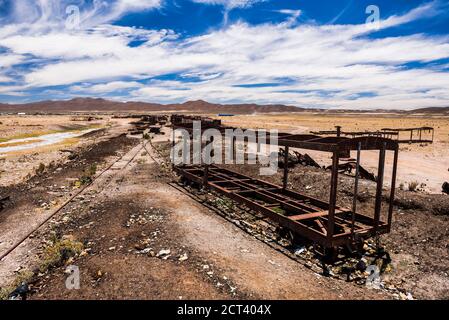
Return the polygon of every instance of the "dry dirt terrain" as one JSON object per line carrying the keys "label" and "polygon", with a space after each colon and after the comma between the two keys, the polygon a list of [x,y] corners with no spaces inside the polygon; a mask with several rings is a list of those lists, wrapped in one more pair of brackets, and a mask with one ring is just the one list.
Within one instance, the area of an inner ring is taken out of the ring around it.
{"label": "dry dirt terrain", "polygon": [[[34,175],[40,164],[47,166],[54,162],[58,162],[67,153],[67,149],[89,145],[95,143],[95,139],[100,138],[104,132],[100,130],[107,128],[115,130],[118,126],[126,125],[118,120],[111,121],[110,117],[95,117],[90,121],[85,120],[82,116],[41,116],[37,115],[19,116],[0,116],[0,186],[6,186],[26,181],[29,177]],[[26,139],[36,139],[37,142],[41,141],[40,137],[45,135],[56,136],[62,134],[68,134],[70,138],[57,140],[53,144],[38,146],[32,149],[20,150],[5,153],[1,152],[4,147],[20,147],[25,145],[31,141]],[[93,135],[88,133],[92,131],[98,131],[102,134]]]}
{"label": "dry dirt terrain", "polygon": [[[30,164],[29,176],[15,181],[1,180],[0,197],[11,196],[0,214],[0,255],[46,219],[51,219],[0,263],[0,286],[3,298],[23,281],[29,284],[28,299],[360,299],[449,299],[449,214],[447,195],[400,191],[396,202],[393,232],[381,239],[393,259],[382,277],[386,287],[382,290],[370,289],[362,284],[335,277],[324,277],[319,270],[310,266],[310,262],[300,263],[260,240],[258,236],[239,227],[245,220],[235,223],[220,216],[213,208],[204,206],[171,183],[176,180],[166,162],[169,132],[154,136],[151,143],[138,137],[126,136],[129,120],[99,120],[100,130],[78,138],[76,142],[32,151],[38,158],[29,158],[25,162]],[[321,185],[330,175],[325,170],[299,166],[292,170],[290,188],[327,200],[328,188]],[[258,127],[257,123],[287,131],[304,132],[310,129],[310,115],[294,118],[277,114],[258,118],[247,116],[228,119],[229,123],[251,128]],[[374,193],[371,182],[363,181],[359,207],[369,213]],[[66,289],[67,267],[73,265],[79,267],[81,284],[79,290]],[[342,186],[339,190],[341,206],[350,202],[353,178],[341,176]],[[433,119],[425,123],[437,129],[437,143],[447,143],[443,131],[448,129],[444,119]],[[317,121],[317,129],[332,129],[335,120],[325,119]],[[362,127],[363,118],[345,116],[342,121]],[[3,155],[4,163],[14,163],[14,157],[29,157],[28,153]],[[50,119],[48,123],[59,125],[72,122],[70,117]],[[199,194],[214,203],[224,203],[215,194]],[[411,154],[434,147],[405,146]],[[256,168],[233,166],[247,174],[256,174]],[[35,168],[52,153],[43,170],[36,173]],[[59,206],[79,193],[70,203],[58,212]],[[269,179],[280,184],[281,173]],[[21,168],[17,166],[7,170],[13,174]],[[90,186],[85,179],[95,179]],[[11,120],[0,118],[0,122],[7,123]],[[445,152],[435,147],[434,153]],[[59,152],[67,148],[71,152]]]}
{"label": "dry dirt terrain", "polygon": [[[337,125],[342,126],[343,131],[376,131],[385,128],[408,128],[428,126],[435,128],[435,140],[433,144],[401,144],[398,171],[398,185],[402,184],[406,186],[411,182],[416,182],[420,185],[424,184],[422,188],[431,193],[441,193],[443,183],[449,180],[449,117],[445,116],[389,114],[331,114],[297,113],[299,114],[255,115],[245,115],[227,118],[223,118],[225,125],[247,128],[277,129],[281,132],[287,132],[301,134],[313,131],[334,130]],[[377,168],[378,154],[370,152],[363,152],[361,165],[374,172]],[[328,154],[306,151],[322,165],[329,165],[331,161]],[[392,160],[392,155],[387,155],[387,168],[391,168]],[[391,172],[386,171],[387,184],[391,177]]]}

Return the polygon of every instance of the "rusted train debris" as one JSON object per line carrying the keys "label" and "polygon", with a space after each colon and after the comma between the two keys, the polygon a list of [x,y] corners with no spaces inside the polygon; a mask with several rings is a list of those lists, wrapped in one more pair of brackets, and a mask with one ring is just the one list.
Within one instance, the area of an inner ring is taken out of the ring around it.
{"label": "rusted train debris", "polygon": [[131,135],[136,135],[143,134],[147,129],[151,133],[160,134],[162,126],[166,124],[168,120],[168,116],[154,115],[140,115],[138,120],[130,123],[135,127],[129,130]]}
{"label": "rusted train debris", "polygon": [[342,126],[337,126],[336,130],[324,131],[315,131],[311,132],[312,134],[330,136],[335,136],[339,137],[342,136],[354,138],[361,137],[378,137],[395,140],[399,143],[433,143],[434,139],[434,128],[430,127],[402,128],[384,128],[379,131],[342,131]]}
{"label": "rusted train debris", "polygon": [[[399,149],[397,141],[378,136],[365,136],[354,138],[340,137],[326,137],[310,134],[296,134],[279,133],[278,146],[283,147],[284,163],[288,163],[289,151],[294,148],[326,152],[332,154],[332,159],[329,202],[323,201],[288,189],[288,179],[289,173],[288,166],[283,167],[283,185],[281,186],[257,179],[220,167],[212,165],[181,165],[174,168],[182,178],[211,189],[266,216],[283,227],[326,248],[335,248],[346,245],[356,247],[362,244],[364,239],[391,232]],[[371,216],[359,213],[357,207],[361,154],[365,150],[378,151],[379,155],[374,212]],[[351,208],[344,208],[337,205],[337,191],[339,179],[340,159],[347,157],[354,150],[357,154],[353,201]],[[386,152],[393,152],[391,188],[389,196],[388,212],[385,218],[381,216]],[[222,132],[228,128],[211,119],[196,119],[180,116],[172,119],[173,129],[182,128],[192,132],[194,120],[199,120],[209,128],[214,128]],[[270,143],[266,141],[261,143]]]}

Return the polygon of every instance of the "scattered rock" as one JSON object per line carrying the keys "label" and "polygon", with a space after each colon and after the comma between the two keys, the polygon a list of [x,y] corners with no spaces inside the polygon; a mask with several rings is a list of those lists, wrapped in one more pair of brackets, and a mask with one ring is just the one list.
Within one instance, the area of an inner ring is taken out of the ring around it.
{"label": "scattered rock", "polygon": [[442,192],[448,194],[449,194],[449,184],[448,182],[444,182],[442,186]]}
{"label": "scattered rock", "polygon": [[64,240],[72,242],[76,241],[75,237],[73,235],[67,234],[69,235],[64,235],[62,236],[62,240]]}
{"label": "scattered rock", "polygon": [[79,257],[83,257],[88,255],[91,251],[91,250],[92,249],[88,248],[84,250],[80,253]]}
{"label": "scattered rock", "polygon": [[171,254],[171,250],[169,249],[167,249],[165,250],[158,251],[160,252],[155,256],[159,258],[160,257],[166,257],[170,255]]}
{"label": "scattered rock", "polygon": [[142,254],[147,254],[151,252],[152,250],[152,248],[146,248],[142,250],[139,252]]}
{"label": "scattered rock", "polygon": [[27,295],[30,291],[28,284],[27,284],[23,282],[20,286],[16,288],[13,292],[9,294],[8,299],[11,300],[26,300],[27,296]]}
{"label": "scattered rock", "polygon": [[294,254],[298,256],[305,252],[306,250],[306,248],[304,247],[300,247],[302,248],[297,248],[294,252]]}
{"label": "scattered rock", "polygon": [[185,252],[185,254],[181,255],[178,260],[182,262],[188,260],[188,256]]}

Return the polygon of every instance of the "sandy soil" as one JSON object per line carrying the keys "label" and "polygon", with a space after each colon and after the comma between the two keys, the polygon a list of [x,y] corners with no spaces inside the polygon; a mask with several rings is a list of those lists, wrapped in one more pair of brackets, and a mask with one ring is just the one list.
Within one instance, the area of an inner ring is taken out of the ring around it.
{"label": "sandy soil", "polygon": [[[298,133],[309,133],[310,131],[333,130],[336,125],[342,126],[345,131],[375,131],[386,127],[403,128],[430,126],[435,128],[435,144],[417,145],[402,144],[400,148],[400,154],[398,170],[398,186],[402,183],[406,186],[411,182],[425,183],[425,190],[434,193],[441,193],[441,187],[444,182],[449,180],[449,118],[426,116],[403,116],[378,114],[374,115],[366,114],[348,114],[334,115],[312,114],[249,115],[223,118],[225,125],[248,128],[277,129],[284,132]],[[374,173],[377,169],[378,154],[374,152],[362,152],[362,165]],[[303,151],[309,154],[322,165],[327,165],[331,164],[330,155],[324,153]],[[391,178],[391,170],[386,170],[386,185],[388,185]],[[392,163],[392,155],[387,155],[387,169]]]}
{"label": "sandy soil", "polygon": [[[0,222],[2,230],[0,237],[0,254],[4,253],[25,235],[53,214],[53,212],[78,190],[73,184],[77,180],[82,177],[86,169],[92,164],[96,164],[98,172],[109,162],[116,160],[119,155],[118,152],[122,152],[136,142],[114,134],[108,135],[98,142],[93,151],[87,147],[76,149],[78,156],[73,160],[61,159],[61,162],[46,170],[43,174],[34,177],[26,182],[6,187],[0,187],[0,198],[11,196],[10,202],[0,214]],[[37,246],[33,243],[25,243],[4,261],[1,262],[0,275],[0,286],[4,286],[11,278],[11,270],[18,270],[24,261],[33,256]],[[104,175],[99,182],[107,181],[109,175]]]}
{"label": "sandy soil", "polygon": [[[99,134],[88,134],[82,137],[66,139],[61,142],[28,150],[19,151],[0,154],[0,187],[25,181],[35,174],[35,172],[41,164],[48,166],[53,163],[58,163],[63,159],[67,160],[68,155],[67,150],[73,150],[95,144],[103,139],[105,135],[105,131],[100,131]],[[107,127],[109,135],[124,132],[130,119],[110,119],[105,117],[104,119],[90,122],[88,121],[72,121],[73,117],[69,116],[0,116],[0,139],[10,139],[35,136],[51,133],[90,128],[97,130],[102,130]]]}
{"label": "sandy soil", "polygon": [[98,120],[88,121],[78,121],[81,119],[68,115],[54,115],[50,116],[44,115],[26,115],[22,116],[12,115],[2,115],[0,118],[0,139],[10,139],[20,137],[32,136],[55,131],[67,130],[82,127],[105,124],[111,119],[108,116]]}

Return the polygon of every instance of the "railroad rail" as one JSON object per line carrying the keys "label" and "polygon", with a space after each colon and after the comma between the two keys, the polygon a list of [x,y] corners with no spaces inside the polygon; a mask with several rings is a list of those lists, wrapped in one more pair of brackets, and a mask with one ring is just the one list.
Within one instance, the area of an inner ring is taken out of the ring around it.
{"label": "railroad rail", "polygon": [[[313,241],[332,251],[341,245],[349,245],[357,248],[366,238],[377,237],[381,234],[388,233],[391,229],[397,172],[399,147],[397,141],[377,136],[364,136],[355,138],[339,137],[326,137],[310,134],[300,134],[278,133],[278,147],[283,147],[285,156],[284,163],[288,163],[289,150],[294,148],[319,151],[332,154],[332,159],[329,202],[324,202],[287,189],[289,173],[288,165],[283,167],[283,186],[274,185],[258,179],[254,179],[226,169],[206,164],[193,166],[183,165],[174,168],[183,177],[204,187],[210,188],[238,202],[249,206],[297,234]],[[372,216],[363,215],[357,212],[357,202],[360,173],[361,152],[366,150],[379,151],[379,161],[376,182],[376,191],[374,212]],[[338,178],[340,166],[340,159],[349,157],[354,150],[357,154],[353,201],[352,208],[342,208],[337,205]],[[386,155],[387,151],[393,152],[392,177],[388,213],[385,221],[381,219],[382,203]],[[173,129],[183,129],[190,133],[190,139],[193,139],[194,121],[198,120],[189,118],[183,121],[178,120],[173,125]],[[207,127],[200,126],[202,131],[211,128],[223,132],[230,128],[208,121],[204,121],[200,119],[201,123],[205,122]],[[256,143],[269,144],[270,139],[268,138]],[[231,149],[235,150],[236,138]],[[245,136],[239,137],[245,144]],[[173,134],[173,145],[175,142],[175,134]]]}
{"label": "railroad rail", "polygon": [[[128,154],[124,154],[115,161],[109,165],[94,178],[91,182],[87,183],[84,187],[80,189],[73,195],[68,199],[53,212],[49,216],[21,238],[11,247],[2,254],[0,256],[0,262],[1,262],[37,231],[52,219],[55,215],[59,213],[66,207],[74,200],[81,195],[95,183],[99,178],[112,169],[114,165],[123,160],[123,158]],[[120,170],[120,171],[126,168],[137,156],[146,146],[146,143],[143,143],[142,147],[132,156]],[[118,174],[117,171],[114,176]]]}

